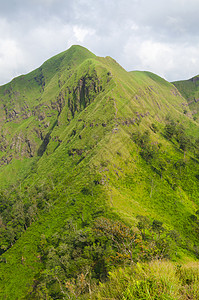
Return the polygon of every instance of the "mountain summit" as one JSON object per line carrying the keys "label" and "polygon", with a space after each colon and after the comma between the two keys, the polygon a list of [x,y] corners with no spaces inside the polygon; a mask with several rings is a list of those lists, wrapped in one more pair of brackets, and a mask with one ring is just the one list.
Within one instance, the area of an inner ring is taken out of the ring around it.
{"label": "mountain summit", "polygon": [[1,203],[0,229],[1,239],[0,245],[1,257],[1,299],[64,299],[73,292],[74,284],[77,290],[80,278],[84,278],[85,288],[79,295],[90,291],[90,285],[106,279],[112,267],[157,258],[167,258],[179,260],[189,257],[196,258],[198,254],[199,168],[199,126],[185,98],[185,94],[172,84],[152,73],[139,71],[127,72],[111,57],[98,57],[81,46],[72,46],[70,49],[50,59],[32,73],[15,78],[9,83],[0,87],[0,125],[1,131],[0,144],[1,148],[0,161]]}

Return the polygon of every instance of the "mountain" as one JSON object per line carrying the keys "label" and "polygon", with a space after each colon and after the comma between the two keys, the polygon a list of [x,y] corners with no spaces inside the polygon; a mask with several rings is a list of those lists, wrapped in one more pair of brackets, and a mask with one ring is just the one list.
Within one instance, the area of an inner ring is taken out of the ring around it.
{"label": "mountain", "polygon": [[172,84],[150,72],[127,72],[111,57],[99,58],[81,46],[72,46],[70,49],[48,60],[38,69],[28,74],[15,78],[9,83],[0,87],[0,117],[1,139],[0,174],[1,192],[0,196],[1,272],[1,299],[74,299],[88,292],[100,281],[105,281],[112,267],[141,261],[149,261],[155,258],[167,258],[178,261],[198,259],[199,200],[199,133],[197,120],[193,119],[192,109],[188,107],[185,95]]}
{"label": "mountain", "polygon": [[177,87],[177,88],[185,99],[187,100],[184,104],[184,109],[185,113],[187,111],[187,107],[189,107],[195,120],[199,121],[198,120],[198,117],[199,107],[197,102],[199,101],[199,76],[196,76],[188,80],[178,81],[172,83]]}

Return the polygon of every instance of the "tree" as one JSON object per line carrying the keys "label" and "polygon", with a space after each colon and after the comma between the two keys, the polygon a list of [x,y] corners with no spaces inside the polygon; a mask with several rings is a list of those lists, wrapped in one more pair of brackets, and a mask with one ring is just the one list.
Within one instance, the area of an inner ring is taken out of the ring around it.
{"label": "tree", "polygon": [[175,135],[176,131],[176,124],[173,120],[169,120],[169,121],[166,125],[164,129],[165,137],[169,140],[171,140],[174,135]]}
{"label": "tree", "polygon": [[183,151],[184,151],[184,158],[186,152],[189,148],[191,144],[190,138],[186,135],[185,129],[181,124],[177,127],[176,134],[176,139],[179,144],[180,149]]}

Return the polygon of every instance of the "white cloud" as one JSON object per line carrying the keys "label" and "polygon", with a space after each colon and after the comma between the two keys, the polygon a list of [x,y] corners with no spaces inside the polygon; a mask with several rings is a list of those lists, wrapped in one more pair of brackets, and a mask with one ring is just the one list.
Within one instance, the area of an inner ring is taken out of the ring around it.
{"label": "white cloud", "polygon": [[91,35],[92,35],[96,32],[94,30],[90,29],[75,25],[74,27],[73,25],[73,30],[75,38],[76,36],[77,41],[82,43],[85,40],[86,36]]}
{"label": "white cloud", "polygon": [[129,70],[147,70],[155,73],[161,76],[170,81],[173,81],[183,79],[187,79],[192,77],[199,73],[199,56],[198,51],[199,47],[199,43],[197,43],[193,46],[187,43],[183,43],[178,44],[170,43],[158,42],[154,40],[146,40],[142,41],[139,37],[134,40],[129,40],[124,49],[123,54],[121,58],[121,63]]}
{"label": "white cloud", "polygon": [[51,4],[56,3],[56,0],[33,0],[33,3],[38,4],[53,5]]}
{"label": "white cloud", "polygon": [[114,58],[128,70],[140,69],[149,70],[163,76],[169,80],[184,79],[199,73],[199,21],[198,17],[199,5],[198,0],[158,0],[108,0],[95,1],[91,0],[23,0],[17,1],[11,0],[2,2],[0,13],[0,84],[9,80],[16,74],[27,72],[38,66],[51,56],[65,50],[73,44],[81,44],[100,56],[110,55]]}
{"label": "white cloud", "polygon": [[155,72],[159,73],[163,75],[167,73],[174,65],[173,58],[173,50],[171,46],[171,45],[150,40],[149,40],[142,43],[141,42],[140,49],[138,55],[139,58],[143,68],[145,67],[145,68],[149,70],[153,70],[153,72]]}
{"label": "white cloud", "polygon": [[4,40],[0,40],[0,78],[3,78],[2,84],[7,82],[9,80],[18,75],[20,75],[20,70],[21,70],[24,63],[24,59],[23,54],[19,46],[18,46],[16,41],[9,39],[2,39]]}

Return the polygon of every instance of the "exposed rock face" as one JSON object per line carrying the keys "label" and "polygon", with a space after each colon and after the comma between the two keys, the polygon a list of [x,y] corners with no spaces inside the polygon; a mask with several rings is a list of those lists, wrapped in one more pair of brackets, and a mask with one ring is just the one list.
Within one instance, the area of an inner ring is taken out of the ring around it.
{"label": "exposed rock face", "polygon": [[66,93],[68,100],[68,106],[70,110],[73,117],[76,111],[80,111],[86,108],[94,99],[98,93],[102,90],[102,85],[101,87],[100,82],[95,73],[95,76],[91,77],[83,77],[79,80],[78,85],[71,90],[71,88],[67,86]]}
{"label": "exposed rock face", "polygon": [[[83,110],[95,99],[99,92],[103,91],[103,84],[98,77],[96,70],[91,71],[88,69],[85,73],[78,76],[76,73],[70,74],[68,78],[69,82],[66,80],[60,84],[60,76],[57,76],[57,82],[53,80],[54,90],[56,85],[60,86],[52,96],[48,91],[48,98],[45,94],[48,89],[48,83],[42,68],[39,68],[37,75],[28,80],[28,88],[26,88],[21,83],[21,87],[18,81],[23,84],[25,76],[15,80],[14,83],[10,83],[2,92],[0,87],[1,106],[0,117],[0,126],[4,133],[0,138],[0,149],[4,154],[1,160],[0,164],[7,164],[14,158],[20,159],[20,157],[32,157],[36,155],[41,156],[46,149],[51,138],[52,132],[55,126],[59,126],[59,117],[64,107],[68,115],[66,122],[70,122],[71,118],[74,118],[76,113]],[[111,74],[106,73],[107,78],[106,83],[111,80]],[[28,96],[27,89],[31,96]],[[79,155],[79,151],[75,152]],[[95,126],[91,124],[90,126]]]}
{"label": "exposed rock face", "polygon": [[31,157],[35,154],[36,146],[31,140],[23,135],[23,133],[18,134],[20,135],[16,135],[14,136],[10,145],[10,149],[14,151],[14,153],[18,155],[19,156]]}

